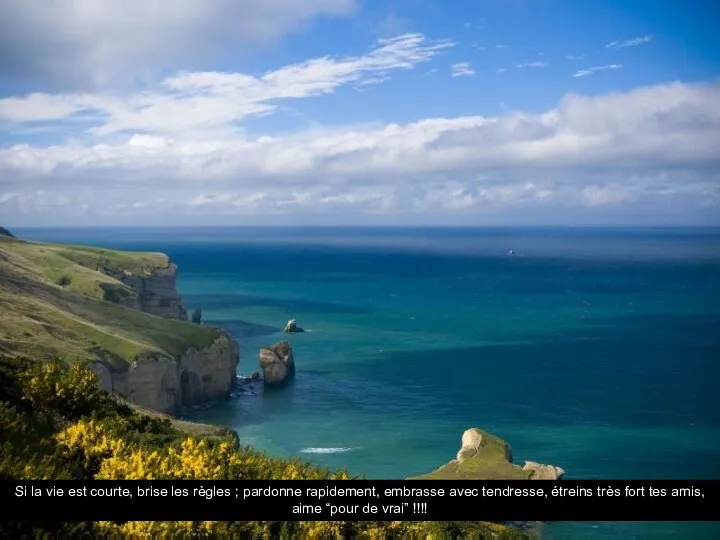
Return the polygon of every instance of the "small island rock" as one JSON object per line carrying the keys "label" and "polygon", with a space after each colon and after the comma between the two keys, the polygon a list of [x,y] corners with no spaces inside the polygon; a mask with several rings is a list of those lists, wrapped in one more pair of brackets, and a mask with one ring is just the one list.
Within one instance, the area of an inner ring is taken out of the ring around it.
{"label": "small island rock", "polygon": [[287,322],[287,323],[284,329],[285,334],[286,333],[292,333],[303,332],[304,330],[297,325],[297,323],[296,319],[292,319]]}
{"label": "small island rock", "polygon": [[263,371],[263,378],[266,385],[275,386],[279,386],[285,383],[295,375],[295,367],[293,353],[289,343],[284,341],[276,343],[273,347],[265,347],[260,350],[259,357],[259,364]]}

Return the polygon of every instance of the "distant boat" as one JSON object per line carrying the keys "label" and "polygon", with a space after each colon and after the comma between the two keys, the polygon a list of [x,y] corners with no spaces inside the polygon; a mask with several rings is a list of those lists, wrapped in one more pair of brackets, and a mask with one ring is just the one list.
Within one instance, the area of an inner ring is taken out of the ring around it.
{"label": "distant boat", "polygon": [[507,254],[510,255],[515,255],[515,252],[511,249],[509,249]]}

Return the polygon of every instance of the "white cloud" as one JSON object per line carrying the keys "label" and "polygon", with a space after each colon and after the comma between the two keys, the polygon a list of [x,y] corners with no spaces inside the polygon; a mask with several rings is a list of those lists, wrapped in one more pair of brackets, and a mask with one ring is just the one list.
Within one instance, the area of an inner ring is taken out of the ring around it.
{"label": "white cloud", "polygon": [[507,69],[505,68],[499,68],[495,71],[500,74],[501,73],[503,73],[507,71]]}
{"label": "white cloud", "polygon": [[198,68],[207,59],[229,48],[236,54],[279,37],[320,15],[340,16],[353,13],[356,0],[176,0],[169,2],[162,0],[82,0],[62,1],[40,0],[3,0],[0,4],[0,75],[40,80],[60,86],[77,87],[153,79],[160,69],[169,70]]}
{"label": "white cloud", "polygon": [[125,97],[116,94],[96,93],[63,94],[57,95],[36,93],[25,97],[0,99],[0,120],[16,124],[26,122],[73,120],[93,136],[105,136],[129,131],[180,134],[196,134],[210,131],[216,134],[219,128],[232,130],[235,123],[249,116],[256,116],[275,112],[278,100],[303,98],[331,93],[342,85],[351,83],[361,85],[385,81],[392,70],[405,70],[427,61],[453,43],[445,41],[427,43],[422,34],[406,34],[398,37],[378,40],[377,47],[363,56],[339,58],[325,57],[285,67],[257,76],[240,73],[206,72],[185,72],[166,78],[158,88]]}
{"label": "white cloud", "polygon": [[635,46],[649,42],[653,39],[653,35],[646,35],[637,37],[623,41],[613,41],[606,44],[606,48],[620,48],[631,47]]}
{"label": "white cloud", "polygon": [[579,70],[572,75],[576,78],[581,77],[592,75],[598,71],[620,69],[623,67],[621,64],[612,64],[610,65],[599,66],[588,68],[583,70]]}
{"label": "white cloud", "polygon": [[452,72],[451,76],[454,77],[467,76],[471,76],[475,74],[475,72],[470,66],[470,62],[459,62],[461,63],[456,63],[451,66]]}
{"label": "white cloud", "polygon": [[566,55],[566,57],[565,58],[569,60],[578,60],[583,59],[585,58],[585,54],[580,54],[582,55]]}
{"label": "white cloud", "polygon": [[625,185],[614,185],[596,186],[594,185],[583,188],[580,193],[581,199],[586,206],[593,207],[614,204],[631,200],[635,197],[632,189]]}
{"label": "white cloud", "polygon": [[521,63],[516,65],[516,67],[521,68],[540,68],[547,67],[549,63],[538,61],[533,61],[531,62]]}
{"label": "white cloud", "polygon": [[98,223],[112,219],[189,220],[195,215],[207,219],[248,219],[269,213],[278,216],[326,215],[340,221],[371,215],[403,217],[497,211],[512,208],[541,208],[552,217],[566,209],[587,208],[594,213],[629,204],[639,213],[658,208],[716,210],[720,200],[720,83],[688,84],[677,82],[593,97],[568,94],[553,108],[539,114],[505,110],[501,115],[425,119],[402,124],[340,126],[252,137],[237,128],[237,119],[274,110],[279,100],[320,95],[347,83],[356,84],[396,69],[405,69],[433,56],[447,44],[428,44],[416,35],[385,41],[362,57],[317,60],[276,70],[260,77],[234,73],[185,73],[165,79],[164,91],[140,92],[123,98],[102,93],[42,95],[0,101],[0,114],[13,129],[22,129],[41,120],[48,126],[63,126],[75,116],[81,138],[48,146],[25,144],[0,147],[0,213],[18,219],[74,219],[80,207]]}

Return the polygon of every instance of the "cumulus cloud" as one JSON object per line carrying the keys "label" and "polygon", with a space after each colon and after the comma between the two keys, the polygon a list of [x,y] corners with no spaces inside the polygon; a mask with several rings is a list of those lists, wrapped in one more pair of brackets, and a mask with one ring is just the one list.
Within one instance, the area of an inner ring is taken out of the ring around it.
{"label": "cumulus cloud", "polygon": [[24,78],[64,87],[80,87],[152,79],[160,69],[173,71],[182,68],[197,68],[205,60],[229,48],[237,55],[252,46],[268,42],[321,15],[338,16],[352,14],[356,0],[172,0],[82,0],[64,1],[44,0],[3,0],[0,4],[0,76]]}
{"label": "cumulus cloud", "polygon": [[452,44],[428,41],[416,33],[382,41],[362,56],[318,59],[277,69],[260,76],[239,73],[185,72],[166,78],[159,87],[123,96],[97,92],[31,95],[0,100],[0,120],[10,134],[33,127],[72,129],[75,137],[50,144],[22,144],[0,147],[0,213],[18,220],[48,218],[103,221],[117,219],[166,223],[171,219],[248,219],[270,213],[277,216],[323,215],[335,221],[387,219],[423,220],[425,216],[477,215],[509,209],[545,208],[549,216],[579,208],[597,212],[629,205],[640,214],[649,209],[705,208],[711,213],[720,203],[720,83],[668,83],[591,97],[569,93],[554,107],[542,112],[506,111],[499,115],[426,118],[415,122],[325,127],[274,135],[249,134],[241,129],[244,118],[273,113],[281,102],[326,94],[344,85],[355,85],[427,62]]}
{"label": "cumulus cloud", "polygon": [[591,75],[598,71],[620,69],[623,67],[622,64],[612,64],[610,65],[598,66],[585,69],[579,70],[572,75],[576,78],[579,77],[583,77]]}
{"label": "cumulus cloud", "polygon": [[475,72],[470,66],[470,62],[459,62],[461,63],[456,63],[451,66],[452,71],[451,76],[454,77],[467,76],[471,76],[475,74]]}
{"label": "cumulus cloud", "polygon": [[619,48],[632,47],[646,43],[650,42],[654,37],[651,35],[646,35],[637,37],[623,41],[613,41],[606,44],[606,48]]}

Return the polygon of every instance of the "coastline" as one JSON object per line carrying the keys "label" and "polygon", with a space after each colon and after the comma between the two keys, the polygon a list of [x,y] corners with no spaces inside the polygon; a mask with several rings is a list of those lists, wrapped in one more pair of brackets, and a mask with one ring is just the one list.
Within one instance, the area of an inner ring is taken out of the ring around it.
{"label": "coastline", "polygon": [[[152,250],[162,246],[181,267],[179,289],[189,306],[202,305],[207,321],[234,331],[242,348],[241,373],[251,373],[259,346],[274,343],[287,317],[295,316],[315,332],[292,338],[299,367],[294,385],[265,399],[228,400],[201,413],[218,424],[235,426],[246,442],[277,456],[300,456],[335,467],[345,465],[372,478],[395,478],[425,473],[454,456],[462,430],[477,423],[511,442],[521,458],[562,465],[576,478],[663,478],[671,469],[677,477],[706,477],[718,474],[707,461],[715,452],[716,431],[701,413],[717,408],[705,379],[692,379],[692,374],[710,368],[703,351],[717,347],[711,329],[716,322],[707,300],[715,295],[714,282],[706,278],[715,266],[687,258],[678,266],[667,262],[676,245],[668,239],[663,257],[624,262],[548,258],[476,263],[472,259],[357,253],[346,247],[331,257],[321,249],[266,248],[205,244],[135,234],[131,231],[116,235],[111,243],[116,248]],[[573,531],[592,539],[691,530],[696,538],[710,538],[701,526],[666,524],[548,524],[547,531]],[[440,277],[450,273],[463,279],[433,286],[419,264],[442,263]],[[366,272],[361,264],[384,264],[378,268],[402,275],[402,280]],[[300,451],[319,447],[351,449],[345,452],[313,454]],[[275,263],[304,257],[288,276],[287,267]],[[676,370],[678,354],[685,360],[681,377]],[[545,272],[557,277],[557,284],[541,280]],[[492,303],[484,291],[490,290],[498,302]],[[92,235],[67,238],[84,242]],[[411,379],[403,366],[413,366]],[[517,252],[526,248],[513,240]]]}

